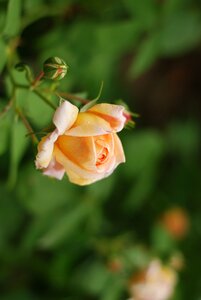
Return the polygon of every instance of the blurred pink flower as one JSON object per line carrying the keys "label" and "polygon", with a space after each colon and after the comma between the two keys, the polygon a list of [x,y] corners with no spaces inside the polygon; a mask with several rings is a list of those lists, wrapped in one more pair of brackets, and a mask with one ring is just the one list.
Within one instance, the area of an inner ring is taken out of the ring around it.
{"label": "blurred pink flower", "polygon": [[172,296],[177,279],[176,272],[172,268],[162,265],[159,260],[153,260],[145,271],[137,273],[132,279],[130,287],[131,298],[128,300],[168,300]]}

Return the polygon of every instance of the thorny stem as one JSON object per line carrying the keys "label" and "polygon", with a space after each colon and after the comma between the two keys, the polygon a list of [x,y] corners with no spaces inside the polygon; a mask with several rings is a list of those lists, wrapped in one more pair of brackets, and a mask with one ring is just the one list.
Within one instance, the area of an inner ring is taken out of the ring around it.
{"label": "thorny stem", "polygon": [[19,116],[21,119],[26,128],[32,139],[32,141],[34,145],[38,144],[38,140],[35,134],[34,133],[32,128],[30,124],[27,119],[19,108],[16,108],[16,111]]}

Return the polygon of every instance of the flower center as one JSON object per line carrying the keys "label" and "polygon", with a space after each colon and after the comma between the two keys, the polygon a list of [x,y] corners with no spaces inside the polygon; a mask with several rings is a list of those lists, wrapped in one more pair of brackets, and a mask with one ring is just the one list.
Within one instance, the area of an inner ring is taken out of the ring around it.
{"label": "flower center", "polygon": [[101,164],[105,163],[106,159],[107,160],[109,152],[107,145],[103,139],[97,139],[95,143],[96,145],[96,152],[97,156],[96,161],[96,166],[100,166]]}
{"label": "flower center", "polygon": [[96,165],[97,166],[98,166],[105,162],[105,161],[107,157],[109,152],[107,148],[105,147],[104,147],[101,152],[101,154],[100,152],[97,158]]}

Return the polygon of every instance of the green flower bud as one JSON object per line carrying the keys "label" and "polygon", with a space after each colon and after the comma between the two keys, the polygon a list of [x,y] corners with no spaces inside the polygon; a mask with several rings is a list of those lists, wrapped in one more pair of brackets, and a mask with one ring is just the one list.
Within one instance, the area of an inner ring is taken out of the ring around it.
{"label": "green flower bud", "polygon": [[58,57],[50,57],[52,58],[48,58],[44,63],[43,67],[44,77],[48,79],[56,80],[60,80],[63,79],[67,72],[68,67],[64,60]]}

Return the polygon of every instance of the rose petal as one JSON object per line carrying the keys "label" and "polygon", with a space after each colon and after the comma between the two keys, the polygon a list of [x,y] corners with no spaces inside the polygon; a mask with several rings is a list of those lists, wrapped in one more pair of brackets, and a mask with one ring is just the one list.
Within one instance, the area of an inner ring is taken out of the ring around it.
{"label": "rose petal", "polygon": [[65,170],[62,165],[61,165],[53,158],[46,169],[43,170],[43,174],[49,176],[49,177],[53,177],[60,180],[62,179],[65,173]]}
{"label": "rose petal", "polygon": [[102,104],[98,104],[89,109],[88,112],[92,113],[97,116],[100,117],[109,123],[114,132],[118,132],[122,130],[125,124],[126,120],[126,118],[123,113],[124,113],[125,108],[124,107],[120,105],[116,105],[105,103],[100,103]]}
{"label": "rose petal", "polygon": [[96,157],[94,141],[92,137],[78,137],[62,135],[58,139],[56,143],[57,146],[66,157],[71,161],[77,165],[87,169],[91,171],[95,170]]}
{"label": "rose petal", "polygon": [[80,112],[78,116],[76,121],[70,129],[65,132],[65,135],[72,136],[78,136],[82,137],[89,136],[95,136],[107,134],[113,132],[114,132],[114,130],[107,121],[106,121],[102,118],[91,113],[85,112]]}
{"label": "rose petal", "polygon": [[67,174],[71,182],[80,185],[86,185],[94,182],[103,178],[104,174],[99,174],[96,172],[90,171],[83,168],[78,165],[69,159],[68,158],[68,157],[64,155],[58,147],[56,144],[55,147],[54,152],[56,160],[64,167]]}
{"label": "rose petal", "polygon": [[124,152],[123,147],[121,141],[118,136],[117,134],[113,134],[114,142],[114,155],[116,159],[116,166],[120,164],[120,163],[124,163],[126,161]]}
{"label": "rose petal", "polygon": [[71,127],[77,118],[78,112],[78,108],[72,104],[68,101],[64,101],[57,109],[55,112],[53,119],[53,122],[58,130],[60,136],[62,134]]}
{"label": "rose petal", "polygon": [[38,154],[37,154],[35,162],[36,168],[40,169],[47,168],[52,158],[53,151],[54,147],[54,144],[58,137],[58,131],[57,129],[53,131],[53,132],[42,138],[38,145]]}
{"label": "rose petal", "polygon": [[78,174],[77,174],[71,170],[66,171],[67,174],[70,182],[78,185],[83,186],[91,184],[101,179],[103,178],[98,178],[94,176],[93,178],[86,178],[78,176]]}
{"label": "rose petal", "polygon": [[[114,143],[113,134],[106,134],[108,135],[97,136],[99,137],[94,137],[96,148],[96,162],[97,172],[108,173],[114,170],[115,165],[114,148]],[[105,158],[104,157],[102,163],[100,158],[102,154],[107,154]]]}

